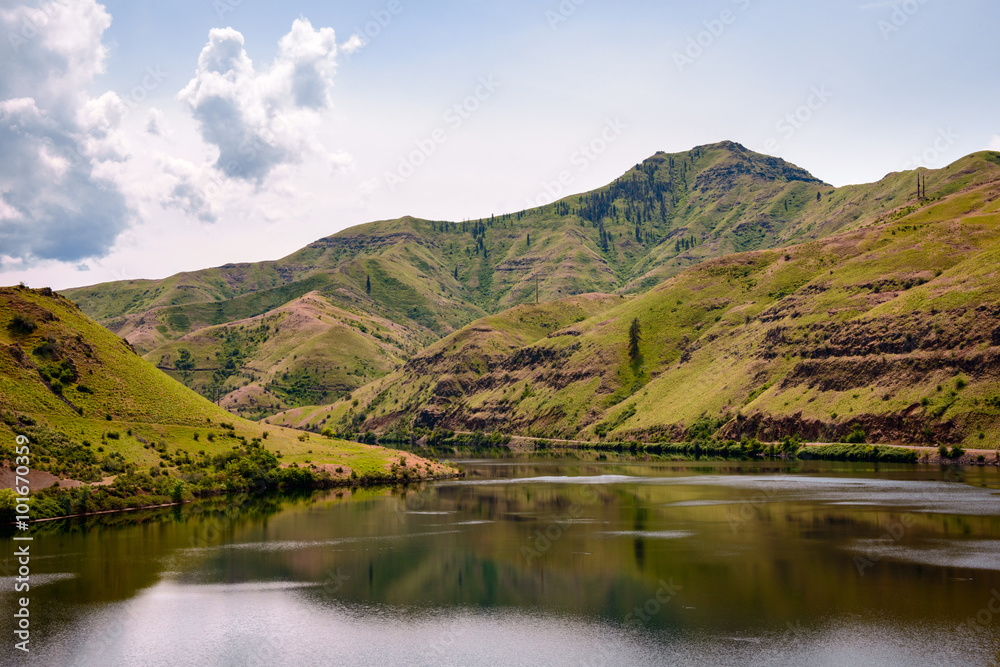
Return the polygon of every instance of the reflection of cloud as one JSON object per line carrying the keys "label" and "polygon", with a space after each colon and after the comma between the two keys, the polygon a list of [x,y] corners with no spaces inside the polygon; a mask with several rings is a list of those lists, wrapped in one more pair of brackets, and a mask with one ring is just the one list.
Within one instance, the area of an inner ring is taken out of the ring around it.
{"label": "reflection of cloud", "polygon": [[[0,11],[0,33],[10,37],[10,50],[0,60],[0,189],[0,243],[8,257],[73,261],[106,254],[129,220],[128,208],[116,184],[100,176],[102,163],[127,160],[127,148],[119,127],[125,106],[113,92],[93,99],[83,92],[103,69],[106,52],[101,39],[112,19],[95,0],[81,0],[71,3],[34,0]],[[25,24],[33,27],[32,37],[23,37]]]}

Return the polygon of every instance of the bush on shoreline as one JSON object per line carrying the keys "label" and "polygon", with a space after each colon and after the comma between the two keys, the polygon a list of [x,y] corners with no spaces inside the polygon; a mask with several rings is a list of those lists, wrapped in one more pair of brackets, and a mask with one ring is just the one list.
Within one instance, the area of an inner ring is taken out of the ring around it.
{"label": "bush on shoreline", "polygon": [[916,463],[918,459],[917,451],[895,447],[844,443],[801,448],[797,454],[797,458],[804,460],[848,461],[869,462],[904,463]]}

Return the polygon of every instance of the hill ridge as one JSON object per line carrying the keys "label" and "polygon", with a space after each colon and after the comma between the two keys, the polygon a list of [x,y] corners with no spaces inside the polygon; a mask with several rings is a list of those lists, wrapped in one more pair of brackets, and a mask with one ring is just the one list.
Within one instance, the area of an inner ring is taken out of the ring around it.
{"label": "hill ridge", "polygon": [[[240,263],[180,274],[162,280],[117,282],[65,291],[89,314],[130,341],[151,360],[177,350],[176,342],[194,331],[268,314],[312,291],[319,292],[331,306],[403,326],[416,347],[426,345],[483,316],[538,298],[544,301],[587,292],[641,294],[700,261],[733,253],[790,245],[873,224],[925,203],[917,201],[912,172],[890,175],[873,184],[834,188],[785,160],[755,153],[734,142],[717,142],[680,153],[656,153],[604,187],[567,197],[542,207],[465,222],[423,220],[408,216],[358,225],[317,240],[281,259],[255,263]],[[931,197],[951,195],[963,188],[1000,177],[1000,153],[982,152],[962,158],[945,169],[926,171]],[[244,372],[194,384],[206,396],[230,395],[254,375]],[[306,356],[297,358],[296,374],[308,371],[318,387],[331,383],[335,371]],[[294,399],[274,407],[282,410],[302,404]],[[357,375],[342,392],[362,385]],[[233,407],[251,415],[249,405]]]}

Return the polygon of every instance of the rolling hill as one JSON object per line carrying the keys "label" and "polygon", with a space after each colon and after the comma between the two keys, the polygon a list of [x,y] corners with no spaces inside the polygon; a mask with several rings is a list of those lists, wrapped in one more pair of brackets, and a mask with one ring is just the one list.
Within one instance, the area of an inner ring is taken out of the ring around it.
{"label": "rolling hill", "polygon": [[[915,202],[915,173],[892,173],[877,183],[833,188],[800,168],[730,141],[673,154],[657,153],[605,187],[534,209],[458,223],[403,218],[361,225],[317,241],[281,260],[251,264],[233,264],[154,281],[125,281],[66,291],[82,310],[133,344],[146,358],[181,381],[240,415],[257,418],[280,411],[331,401],[395,370],[424,347],[480,318],[522,304],[590,293],[641,294],[700,262],[718,257],[816,240],[890,219]],[[926,175],[930,197],[941,197],[1000,178],[996,153],[979,153]]]}
{"label": "rolling hill", "polygon": [[[353,477],[396,477],[399,454],[381,448],[309,436],[287,429],[267,427],[234,416],[162,373],[136,353],[130,344],[86,317],[70,300],[47,289],[0,288],[0,434],[4,444],[0,459],[14,461],[11,450],[17,433],[31,440],[31,469],[47,474],[46,480],[74,486],[80,482],[97,482],[106,477],[141,477],[149,484],[181,481],[208,492],[217,491],[213,480],[228,469],[227,463],[245,458],[244,453],[280,458],[280,465],[330,471],[330,477],[346,481]],[[417,477],[447,473],[446,467],[414,458],[411,470]]]}
{"label": "rolling hill", "polygon": [[[860,217],[850,230],[783,247],[707,258],[641,294],[587,295],[516,307],[479,320],[428,347],[395,372],[354,392],[351,398],[326,407],[286,411],[268,421],[303,428],[333,427],[343,433],[413,429],[493,430],[541,437],[682,440],[696,430],[736,439],[750,435],[773,441],[787,435],[832,442],[856,433],[871,442],[925,444],[956,443],[990,449],[1000,444],[1000,207],[999,153],[978,153],[927,179],[942,186],[925,199]],[[888,201],[905,196],[891,194],[903,176],[889,176],[880,187]],[[638,355],[629,355],[629,329],[635,321],[639,327]]]}

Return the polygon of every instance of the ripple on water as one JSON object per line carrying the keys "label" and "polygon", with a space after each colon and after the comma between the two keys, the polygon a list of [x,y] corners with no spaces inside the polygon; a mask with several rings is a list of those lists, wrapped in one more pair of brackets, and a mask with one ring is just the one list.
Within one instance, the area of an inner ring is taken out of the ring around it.
{"label": "ripple on water", "polygon": [[679,539],[688,537],[692,537],[695,533],[688,531],[604,531],[602,535],[631,537],[649,539]]}
{"label": "ripple on water", "polygon": [[899,544],[890,538],[857,539],[845,548],[863,557],[870,559],[884,559],[944,567],[1000,571],[1000,540],[927,540],[914,544]]}

